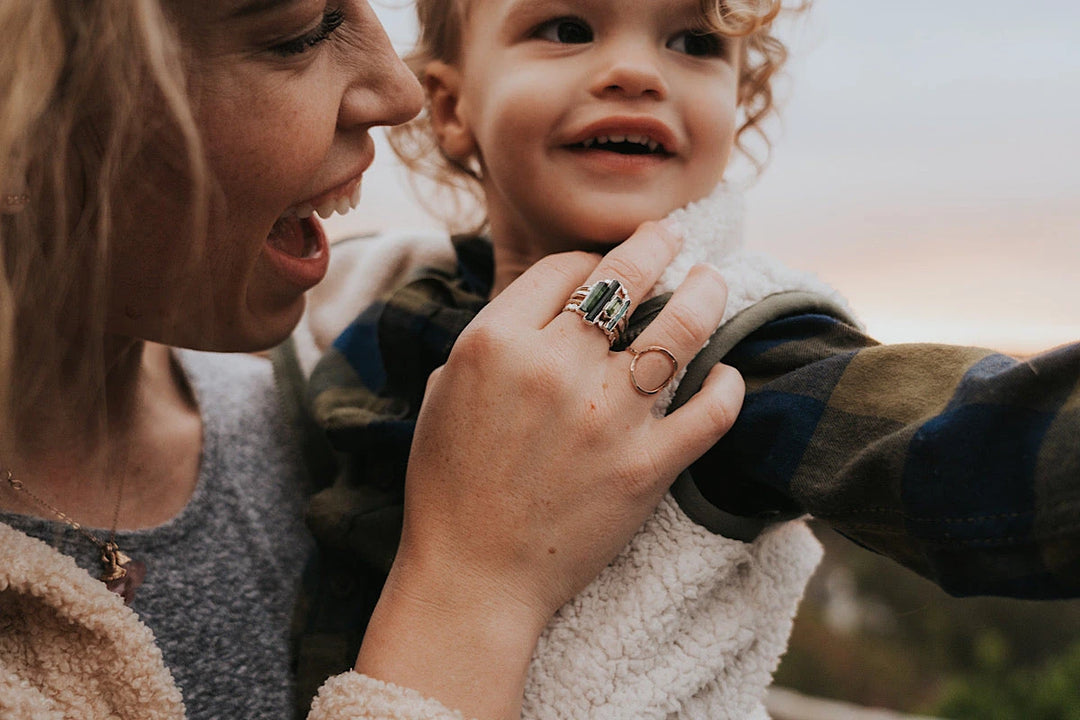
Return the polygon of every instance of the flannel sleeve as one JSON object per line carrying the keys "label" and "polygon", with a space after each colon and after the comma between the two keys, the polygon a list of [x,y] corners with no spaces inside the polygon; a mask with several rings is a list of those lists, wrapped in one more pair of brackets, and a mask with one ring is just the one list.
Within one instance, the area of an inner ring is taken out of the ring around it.
{"label": "flannel sleeve", "polygon": [[810,513],[859,544],[887,556],[934,581],[953,595],[989,594],[1042,599],[1078,596],[1080,585],[1080,344],[1068,345],[1022,361],[986,349],[928,344],[880,345],[851,326],[826,315],[804,314],[772,321],[745,338],[723,360],[741,371],[748,385],[744,407],[731,432],[691,468],[697,485],[710,503],[735,514],[763,517]]}

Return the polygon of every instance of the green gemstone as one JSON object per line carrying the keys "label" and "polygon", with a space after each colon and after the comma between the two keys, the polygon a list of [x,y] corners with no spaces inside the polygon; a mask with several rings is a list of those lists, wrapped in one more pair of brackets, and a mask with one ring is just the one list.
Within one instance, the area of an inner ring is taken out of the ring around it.
{"label": "green gemstone", "polygon": [[605,288],[603,293],[590,310],[586,311],[585,320],[589,322],[594,322],[620,287],[620,282],[613,280],[611,281],[604,281]]}
{"label": "green gemstone", "polygon": [[630,301],[628,300],[619,301],[620,303],[617,309],[609,313],[610,320],[606,323],[606,328],[609,332],[614,330],[617,325],[628,311],[631,305]]}
{"label": "green gemstone", "polygon": [[587,296],[579,305],[579,310],[587,316],[591,311],[599,302],[600,298],[604,295],[607,289],[607,283],[603,281],[594,284]]}

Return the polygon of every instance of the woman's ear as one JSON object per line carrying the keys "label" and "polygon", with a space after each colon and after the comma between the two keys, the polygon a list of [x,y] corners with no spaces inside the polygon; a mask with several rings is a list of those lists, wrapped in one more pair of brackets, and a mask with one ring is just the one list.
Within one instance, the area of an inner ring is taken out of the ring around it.
{"label": "woman's ear", "polygon": [[440,147],[447,156],[455,160],[464,161],[474,155],[478,149],[466,114],[461,106],[460,90],[461,86],[461,73],[457,68],[441,61],[432,61],[425,68],[423,82],[429,102],[429,113],[431,124]]}

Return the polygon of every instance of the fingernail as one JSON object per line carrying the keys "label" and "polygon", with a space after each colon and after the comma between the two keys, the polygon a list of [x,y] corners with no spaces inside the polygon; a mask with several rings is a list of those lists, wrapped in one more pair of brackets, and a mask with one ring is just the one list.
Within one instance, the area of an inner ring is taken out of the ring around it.
{"label": "fingernail", "polygon": [[685,231],[681,223],[680,223],[674,218],[669,217],[660,221],[659,225],[668,233],[673,236],[681,242],[685,236]]}

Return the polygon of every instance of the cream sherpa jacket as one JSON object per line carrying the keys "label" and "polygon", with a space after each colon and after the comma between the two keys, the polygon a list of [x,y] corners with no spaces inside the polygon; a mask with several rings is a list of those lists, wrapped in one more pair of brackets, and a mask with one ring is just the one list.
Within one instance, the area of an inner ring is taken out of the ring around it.
{"label": "cream sherpa jacket", "polygon": [[[182,698],[149,631],[119,597],[65,556],[42,542],[0,523],[0,717],[4,720],[178,720],[184,717]],[[413,692],[352,672],[328,680],[308,717],[312,720],[461,720],[463,716]]]}

